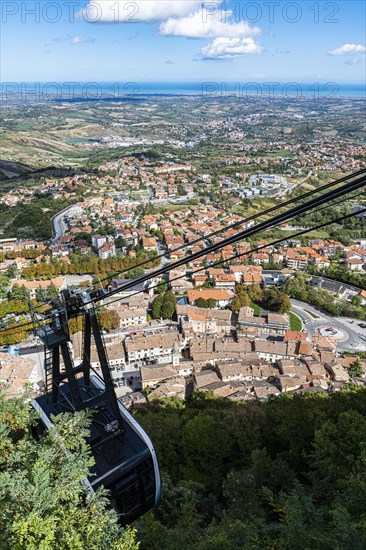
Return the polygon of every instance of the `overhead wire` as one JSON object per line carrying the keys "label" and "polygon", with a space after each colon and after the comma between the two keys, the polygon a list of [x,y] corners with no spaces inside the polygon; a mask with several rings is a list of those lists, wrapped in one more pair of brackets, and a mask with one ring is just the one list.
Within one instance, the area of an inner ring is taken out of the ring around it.
{"label": "overhead wire", "polygon": [[318,193],[326,190],[350,179],[366,173],[366,168],[364,168],[346,176],[345,176],[299,196],[287,200],[264,211],[258,213],[246,218],[243,218],[225,227],[196,238],[196,239],[153,257],[145,260],[129,268],[124,269],[106,277],[98,280],[98,285],[108,280],[109,281],[118,275],[121,275],[128,272],[132,269],[142,267],[152,262],[179,251],[183,250],[200,242],[209,240],[218,235],[237,228],[244,224],[255,220],[261,217],[272,213],[289,205],[305,199]]}
{"label": "overhead wire", "polygon": [[[357,190],[366,185],[366,177],[362,177],[351,183],[334,190],[285,212],[245,230],[239,232],[235,235],[222,240],[217,243],[212,244],[200,251],[192,254],[158,269],[148,274],[143,275],[109,292],[108,296],[115,294],[123,289],[126,290],[140,283],[145,282],[153,277],[159,276],[171,270],[179,267],[226,246],[230,244],[234,244],[240,240],[250,237],[255,234],[285,221],[310,209],[321,205],[336,198],[343,196]],[[89,303],[104,299],[101,293],[100,296],[93,297]]]}
{"label": "overhead wire", "polygon": [[[30,320],[28,323],[24,323],[20,325],[14,327],[10,327],[2,329],[0,329],[0,333],[5,332],[16,331],[23,327],[28,326],[33,323]],[[317,208],[317,212],[330,208],[332,206],[337,206],[335,205],[340,204],[344,201],[341,200],[331,205],[326,205],[321,208]],[[267,244],[266,245],[252,249],[247,253],[249,254],[267,247],[271,245]],[[141,293],[141,291],[138,291],[126,297],[126,299]],[[298,235],[296,234],[294,235],[283,239],[279,242],[283,242]],[[219,265],[227,261],[231,261],[229,259],[210,266],[210,267],[214,267],[215,265]],[[52,313],[50,315],[44,318],[44,321],[52,318]],[[305,231],[306,232],[312,231],[314,229],[318,229],[315,227]],[[110,303],[114,303],[120,300],[120,297],[119,299],[108,303],[108,306]],[[149,288],[155,288],[160,285],[156,285]],[[165,282],[159,283],[161,286]],[[117,290],[122,291],[122,287]],[[331,221],[330,224],[335,222]],[[202,268],[203,270],[207,268]],[[173,281],[177,279],[172,279]],[[151,276],[148,278],[152,278]]]}
{"label": "overhead wire", "polygon": [[[170,271],[197,259],[229,244],[233,244],[246,237],[250,236],[290,219],[319,205],[338,196],[342,196],[360,188],[365,185],[366,178],[361,178],[349,184],[314,199],[287,212],[278,215],[268,221],[262,222],[249,229],[243,231],[232,237],[225,239],[183,259],[172,263],[152,273],[140,277],[103,296],[92,299],[91,302],[95,302],[127,289],[134,286],[143,280],[145,282],[153,277]],[[0,333],[12,331],[16,331],[31,324],[31,321],[17,326],[0,329]],[[48,316],[44,317],[44,321],[52,318],[52,313]],[[353,174],[341,179],[345,180],[355,176]],[[357,174],[366,172],[366,169],[355,173]],[[188,246],[193,246],[191,241]],[[327,184],[328,187],[332,184]],[[204,236],[205,240],[208,237]]]}
{"label": "overhead wire", "polygon": [[[152,262],[170,255],[176,252],[183,250],[200,242],[209,240],[218,235],[237,228],[244,224],[255,220],[261,217],[269,214],[296,202],[303,200],[316,194],[324,191],[339,184],[366,173],[366,167],[357,171],[342,177],[318,188],[310,191],[297,197],[294,197],[263,211],[246,218],[243,218],[225,227],[199,237],[189,242],[167,251],[165,251],[161,254],[145,260],[131,267],[116,272],[102,279],[99,279],[97,284],[100,285],[105,281],[109,281],[119,275],[122,275],[129,272],[130,270],[145,266]],[[38,305],[41,306],[46,305],[50,302],[44,302]]]}
{"label": "overhead wire", "polygon": [[[348,214],[309,228],[303,230],[293,234],[288,237],[278,239],[269,243],[264,244],[247,251],[241,253],[237,253],[228,258],[218,260],[208,266],[201,266],[197,269],[191,272],[191,275],[226,263],[269,247],[274,246],[290,239],[295,238],[315,230],[321,229],[334,223],[337,223],[346,219],[353,217],[357,214],[366,212],[366,208],[356,213]],[[112,305],[114,303],[121,301],[121,297],[117,299],[97,306],[96,309],[103,307]],[[144,291],[139,290],[123,298],[125,300],[127,300],[142,293]],[[185,278],[187,274],[183,274],[169,280],[169,283]],[[165,284],[165,281],[162,281],[148,288],[152,290]]]}

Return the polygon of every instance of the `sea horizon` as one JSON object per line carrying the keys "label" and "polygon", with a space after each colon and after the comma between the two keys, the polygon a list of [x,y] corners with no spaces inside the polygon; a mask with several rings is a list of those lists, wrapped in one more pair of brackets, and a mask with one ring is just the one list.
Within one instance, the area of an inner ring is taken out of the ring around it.
{"label": "sea horizon", "polygon": [[10,96],[18,94],[28,95],[39,94],[52,98],[71,101],[84,100],[106,99],[110,100],[132,96],[196,96],[201,95],[206,98],[217,96],[231,96],[240,98],[267,97],[311,98],[309,97],[328,99],[343,98],[366,99],[366,83],[309,82],[270,82],[266,80],[249,81],[239,81],[208,80],[199,82],[168,82],[104,81],[83,81],[77,82],[57,81],[49,82],[43,81],[1,82],[1,93]]}

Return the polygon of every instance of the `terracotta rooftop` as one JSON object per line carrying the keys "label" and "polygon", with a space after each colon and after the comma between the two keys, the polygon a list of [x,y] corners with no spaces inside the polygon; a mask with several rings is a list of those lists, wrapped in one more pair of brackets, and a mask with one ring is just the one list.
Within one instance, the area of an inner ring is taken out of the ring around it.
{"label": "terracotta rooftop", "polygon": [[233,293],[226,290],[216,289],[197,289],[192,290],[188,290],[187,295],[188,295],[188,299],[190,303],[195,302],[198,298],[202,298],[206,300],[210,299],[210,298],[214,299],[218,301],[224,301],[229,300],[233,297]]}

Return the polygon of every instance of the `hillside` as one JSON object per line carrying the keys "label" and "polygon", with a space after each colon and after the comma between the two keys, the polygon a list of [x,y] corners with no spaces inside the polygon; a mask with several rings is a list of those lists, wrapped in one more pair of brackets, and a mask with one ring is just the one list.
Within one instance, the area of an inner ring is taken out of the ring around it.
{"label": "hillside", "polygon": [[167,400],[140,411],[136,415],[153,439],[164,476],[164,493],[158,509],[137,521],[137,537],[141,542],[141,550],[179,550],[189,548],[200,550],[272,549],[291,550],[323,549],[356,550],[366,548],[366,418],[366,391],[353,388],[328,396],[324,394],[288,395],[270,401],[243,405],[203,395],[185,405]]}

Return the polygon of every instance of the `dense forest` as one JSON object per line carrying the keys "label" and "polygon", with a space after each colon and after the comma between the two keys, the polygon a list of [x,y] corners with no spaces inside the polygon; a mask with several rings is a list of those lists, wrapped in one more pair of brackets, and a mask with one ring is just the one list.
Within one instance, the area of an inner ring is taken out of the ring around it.
{"label": "dense forest", "polygon": [[216,399],[208,394],[195,394],[193,399],[184,404],[175,400],[162,401],[138,412],[137,417],[153,439],[163,474],[164,488],[162,500],[158,508],[137,522],[137,537],[141,542],[141,550],[179,550],[191,548],[199,550],[275,549],[302,550],[319,549],[360,550],[366,548],[366,390],[351,387],[330,396],[322,392],[303,396],[287,394],[267,401],[248,404],[237,404],[224,399]]}
{"label": "dense forest", "polygon": [[156,402],[135,412],[136,417],[152,437],[160,463],[163,479],[163,497],[157,508],[136,522],[133,529],[122,531],[116,523],[116,513],[107,509],[105,494],[80,499],[81,482],[91,464],[90,452],[84,440],[89,420],[87,414],[61,415],[52,430],[37,441],[32,438],[29,427],[36,420],[23,399],[0,400],[0,547],[5,549],[82,550],[162,550],[255,550],[360,550],[366,548],[366,389],[350,386],[345,390],[329,395],[322,392],[299,395],[286,394],[267,401],[243,404],[215,398],[209,393],[195,394],[191,400],[183,402],[173,399]]}

